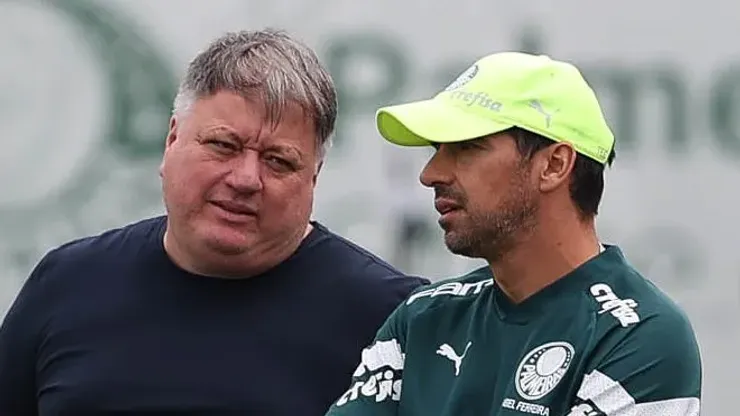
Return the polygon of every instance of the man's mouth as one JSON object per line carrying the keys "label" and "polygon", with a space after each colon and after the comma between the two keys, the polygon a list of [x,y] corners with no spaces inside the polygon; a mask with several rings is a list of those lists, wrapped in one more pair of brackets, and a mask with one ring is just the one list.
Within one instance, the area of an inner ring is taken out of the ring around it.
{"label": "man's mouth", "polygon": [[458,203],[452,200],[441,198],[437,198],[439,199],[435,199],[434,205],[436,210],[438,211],[440,215],[444,215],[453,211],[461,209],[463,207]]}
{"label": "man's mouth", "polygon": [[225,200],[220,200],[218,201],[211,201],[211,204],[215,205],[223,210],[233,214],[248,216],[257,216],[257,210],[251,205]]}

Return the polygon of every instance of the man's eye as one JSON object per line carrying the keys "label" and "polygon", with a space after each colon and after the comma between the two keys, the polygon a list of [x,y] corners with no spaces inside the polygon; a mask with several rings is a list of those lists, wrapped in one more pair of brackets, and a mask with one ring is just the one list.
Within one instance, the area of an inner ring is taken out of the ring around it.
{"label": "man's eye", "polygon": [[[474,140],[465,141],[445,144],[445,147],[451,150],[462,151],[468,150],[479,149],[481,145]],[[431,146],[437,151],[441,150],[442,145],[438,143],[432,143]]]}
{"label": "man's eye", "polygon": [[238,150],[238,147],[232,143],[227,141],[217,140],[210,140],[206,142],[209,146],[214,148],[219,151],[226,152],[233,152]]}
{"label": "man's eye", "polygon": [[267,156],[265,159],[269,164],[277,169],[282,170],[292,170],[294,165],[290,162],[282,158],[274,156]]}
{"label": "man's eye", "polygon": [[464,141],[457,143],[457,147],[462,150],[468,150],[475,149],[479,148],[479,144],[473,140],[466,140],[468,141]]}

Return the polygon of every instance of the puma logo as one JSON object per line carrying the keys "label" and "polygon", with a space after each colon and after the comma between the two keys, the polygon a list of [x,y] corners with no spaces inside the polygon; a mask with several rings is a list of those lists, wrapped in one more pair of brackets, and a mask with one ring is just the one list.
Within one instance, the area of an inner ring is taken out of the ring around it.
{"label": "puma logo", "polygon": [[472,342],[468,342],[463,352],[463,354],[459,355],[456,352],[449,344],[442,344],[436,352],[437,354],[447,358],[453,362],[455,367],[455,376],[459,375],[461,363],[467,353],[468,350],[472,344]]}
{"label": "puma logo", "polygon": [[550,127],[552,117],[558,110],[552,113],[545,110],[541,103],[537,100],[532,100],[529,102],[529,106],[545,117],[546,128]]}

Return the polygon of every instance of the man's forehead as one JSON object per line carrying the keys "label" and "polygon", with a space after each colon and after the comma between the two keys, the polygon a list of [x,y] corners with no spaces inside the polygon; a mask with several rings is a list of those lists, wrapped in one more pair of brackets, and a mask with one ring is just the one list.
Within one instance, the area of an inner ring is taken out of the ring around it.
{"label": "man's forehead", "polygon": [[482,144],[495,145],[501,145],[507,142],[513,144],[515,137],[507,131],[502,131],[504,132],[500,132],[477,137],[467,140],[468,143]]}
{"label": "man's forehead", "polygon": [[515,140],[515,136],[512,134],[510,130],[505,130],[503,131],[484,136],[484,138],[485,138],[492,141],[497,141],[501,142],[502,141],[511,140],[511,141]]}
{"label": "man's forehead", "polygon": [[246,96],[227,91],[221,91],[216,93],[196,100],[187,118],[194,118],[197,123],[207,127],[218,126],[225,126],[233,129],[242,136],[249,134],[257,134],[247,131],[251,129],[280,133],[282,130],[314,130],[313,118],[302,106],[295,102],[288,100],[266,100],[253,96]]}

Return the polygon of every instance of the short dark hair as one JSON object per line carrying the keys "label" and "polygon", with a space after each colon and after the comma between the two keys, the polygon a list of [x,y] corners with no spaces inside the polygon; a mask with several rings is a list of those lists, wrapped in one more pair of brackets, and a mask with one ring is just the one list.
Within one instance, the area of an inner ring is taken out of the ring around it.
{"label": "short dark hair", "polygon": [[[607,159],[606,164],[602,164],[590,158],[578,153],[575,162],[572,174],[572,178],[569,189],[571,198],[582,216],[586,218],[597,215],[604,188],[604,173],[606,166],[611,166],[616,156],[614,146]],[[522,157],[527,160],[539,151],[554,144],[555,141],[525,129],[516,126],[504,132],[513,137],[519,152]]]}

